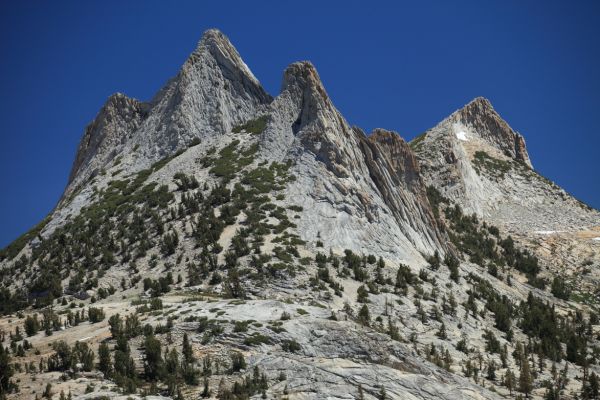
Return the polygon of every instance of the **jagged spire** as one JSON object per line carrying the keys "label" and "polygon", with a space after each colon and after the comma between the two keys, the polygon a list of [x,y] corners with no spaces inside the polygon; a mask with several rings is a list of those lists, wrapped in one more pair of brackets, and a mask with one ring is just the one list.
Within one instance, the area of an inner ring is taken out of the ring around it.
{"label": "jagged spire", "polygon": [[252,85],[255,86],[254,90],[260,96],[269,99],[269,97],[260,85],[259,81],[252,73],[226,35],[216,29],[210,29],[205,31],[195,50],[190,56],[184,65],[184,69],[188,66],[196,65],[200,59],[208,55],[215,59],[218,64],[227,78],[239,80],[249,80]]}
{"label": "jagged spire", "polygon": [[323,85],[316,69],[312,63],[308,61],[301,61],[290,64],[285,70],[282,83],[281,92],[285,93],[287,92],[300,109],[298,117],[293,126],[294,133],[298,133],[305,128],[313,135],[324,134],[334,132],[343,136],[347,135],[351,131],[349,126],[332,103]]}
{"label": "jagged spire", "polygon": [[524,163],[530,167],[532,167],[523,136],[513,130],[508,124],[496,111],[489,100],[483,97],[477,97],[455,113],[450,117],[461,123],[472,128],[476,132],[485,140],[499,149],[506,155]]}
{"label": "jagged spire", "polygon": [[319,94],[322,101],[329,101],[329,98],[326,92],[316,69],[310,61],[301,61],[290,64],[285,70],[284,74],[281,91],[290,90],[295,90],[314,91]]}

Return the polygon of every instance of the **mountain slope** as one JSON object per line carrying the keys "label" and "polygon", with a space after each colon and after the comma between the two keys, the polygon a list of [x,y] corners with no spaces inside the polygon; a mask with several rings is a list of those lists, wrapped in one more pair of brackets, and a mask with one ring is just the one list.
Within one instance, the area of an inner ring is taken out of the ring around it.
{"label": "mountain slope", "polygon": [[[293,162],[291,172],[299,179],[288,186],[289,197],[307,210],[297,222],[302,239],[314,241],[320,238],[337,250],[348,249],[373,252],[404,262],[422,259],[421,253],[431,255],[436,250],[445,251],[444,237],[435,225],[416,164],[410,151],[392,153],[392,148],[406,146],[395,133],[386,133],[390,141],[378,140],[384,134],[367,137],[358,129],[352,129],[332,104],[313,66],[308,62],[294,63],[285,70],[281,93],[272,104],[271,118],[261,139],[261,154]],[[405,168],[396,168],[400,164]]]}
{"label": "mountain slope", "polygon": [[[139,397],[159,393],[164,398],[437,399],[510,397],[516,390],[539,399],[552,391],[568,399],[593,389],[593,373],[597,375],[598,319],[594,297],[569,298],[572,287],[562,279],[543,290],[539,276],[552,278],[556,273],[526,248],[534,245],[516,235],[529,232],[510,220],[512,211],[531,224],[544,222],[537,213],[559,207],[567,211],[570,222],[595,221],[595,211],[581,208],[576,201],[549,184],[532,171],[523,138],[511,130],[484,99],[476,100],[409,145],[397,133],[378,128],[369,135],[350,125],[333,105],[312,63],[294,62],[284,72],[280,94],[273,98],[265,92],[223,33],[211,29],[204,36],[179,73],[147,104],[115,94],[85,131],[63,199],[47,219],[0,253],[0,326],[9,356],[22,367],[13,370],[21,392],[1,387],[12,398],[32,398],[46,390],[71,392],[76,399]],[[592,259],[586,283],[598,272]],[[569,256],[582,265],[583,252]]]}
{"label": "mountain slope", "polygon": [[570,275],[581,289],[593,289],[600,277],[593,271],[586,284],[578,279],[586,263],[599,262],[597,246],[593,239],[600,231],[600,214],[571,196],[555,184],[539,174],[532,168],[523,137],[514,131],[501,118],[486,99],[477,98],[410,143],[420,162],[423,177],[427,185],[433,186],[445,196],[459,204],[467,214],[474,213],[489,223],[497,226],[506,234],[511,234],[523,244],[537,253],[555,272]]}

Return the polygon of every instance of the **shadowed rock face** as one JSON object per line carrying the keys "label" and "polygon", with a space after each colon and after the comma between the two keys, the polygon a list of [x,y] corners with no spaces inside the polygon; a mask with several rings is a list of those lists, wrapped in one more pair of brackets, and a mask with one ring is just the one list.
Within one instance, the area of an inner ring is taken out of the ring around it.
{"label": "shadowed rock face", "polygon": [[408,144],[397,133],[380,129],[375,129],[366,141],[361,131],[362,146],[372,179],[376,184],[386,203],[393,211],[401,227],[407,223],[416,230],[420,230],[427,226],[434,229],[428,230],[428,234],[434,235],[434,240],[445,252],[451,249],[445,245],[450,242],[443,232],[443,227],[439,226],[434,216],[426,194],[426,188],[420,174],[420,169],[416,157]]}
{"label": "shadowed rock face", "polygon": [[384,156],[386,156],[395,172],[394,179],[397,179],[409,188],[419,190],[423,190],[423,183],[420,174],[419,166],[416,158],[413,152],[407,142],[394,132],[381,129],[375,129],[369,137],[370,141],[378,144],[382,148]]}

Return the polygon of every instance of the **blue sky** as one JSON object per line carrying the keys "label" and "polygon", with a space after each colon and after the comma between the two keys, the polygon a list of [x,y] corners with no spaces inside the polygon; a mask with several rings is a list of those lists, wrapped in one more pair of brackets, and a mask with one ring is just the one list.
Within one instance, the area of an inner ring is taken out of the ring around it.
{"label": "blue sky", "polygon": [[392,129],[409,139],[421,133],[475,97],[486,96],[511,126],[525,136],[535,169],[587,203],[600,209],[600,173],[598,169],[600,88],[600,2],[532,1],[483,2],[479,1],[365,2],[352,1],[252,2],[247,1],[209,2],[186,1],[118,1],[12,1],[0,2],[0,182],[0,247],[6,244],[42,219],[55,205],[63,191],[83,128],[92,120],[108,96],[116,91],[146,101],[175,73],[195,46],[203,31],[214,26],[228,35],[256,76],[271,94],[277,95],[283,70],[290,62],[307,59],[313,61],[333,101],[350,122],[369,131],[376,126]]}

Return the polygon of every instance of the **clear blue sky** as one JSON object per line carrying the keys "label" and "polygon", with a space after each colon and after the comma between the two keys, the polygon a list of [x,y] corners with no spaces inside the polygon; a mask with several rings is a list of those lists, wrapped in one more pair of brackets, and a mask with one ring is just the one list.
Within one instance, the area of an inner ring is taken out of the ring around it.
{"label": "clear blue sky", "polygon": [[293,61],[308,59],[315,64],[332,99],[349,121],[368,130],[377,127],[392,129],[409,139],[429,128],[476,96],[486,96],[514,129],[524,134],[535,168],[587,203],[600,209],[599,131],[600,91],[600,2],[596,1],[477,1],[369,2],[281,1],[175,2],[171,1],[4,1],[0,3],[0,88],[0,247],[8,243],[43,218],[54,207],[66,183],[76,147],[84,129],[110,94],[118,91],[146,101],[176,72],[207,28],[215,27],[227,34],[257,77],[271,94],[278,94],[283,69]]}

